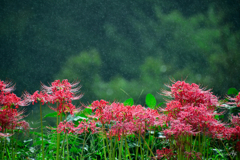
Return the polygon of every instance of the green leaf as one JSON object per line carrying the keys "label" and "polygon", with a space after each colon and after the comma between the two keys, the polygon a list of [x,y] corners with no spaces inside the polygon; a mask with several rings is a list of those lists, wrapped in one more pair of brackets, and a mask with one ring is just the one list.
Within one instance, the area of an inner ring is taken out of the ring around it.
{"label": "green leaf", "polygon": [[148,107],[152,109],[154,109],[156,105],[156,101],[155,97],[151,94],[147,94],[145,102]]}
{"label": "green leaf", "polygon": [[162,102],[158,104],[157,107],[159,107],[163,105],[164,104],[166,103],[164,102]]}
{"label": "green leaf", "polygon": [[231,88],[229,89],[227,94],[229,95],[233,95],[231,94],[236,95],[238,94],[238,92],[236,88],[235,88]]}
{"label": "green leaf", "polygon": [[216,147],[215,149],[219,154],[222,158],[224,158],[223,153],[222,155],[221,151],[219,151]]}
{"label": "green leaf", "polygon": [[[57,117],[57,112],[52,112],[54,113],[50,113],[44,116],[44,118],[51,117]],[[62,114],[62,117],[65,117],[65,114]]]}
{"label": "green leaf", "polygon": [[127,105],[131,106],[135,103],[134,102],[133,98],[130,98],[128,99],[123,103],[126,107]]}
{"label": "green leaf", "polygon": [[57,117],[57,112],[52,112],[54,113],[50,113],[44,116],[44,118],[49,117]]}
{"label": "green leaf", "polygon": [[85,117],[75,116],[68,115],[67,119],[68,123],[70,121],[74,122],[72,121],[78,121],[80,118],[81,120],[86,119]]}
{"label": "green leaf", "polygon": [[92,113],[92,109],[88,108],[85,108],[83,111],[84,114],[87,115],[91,115]]}

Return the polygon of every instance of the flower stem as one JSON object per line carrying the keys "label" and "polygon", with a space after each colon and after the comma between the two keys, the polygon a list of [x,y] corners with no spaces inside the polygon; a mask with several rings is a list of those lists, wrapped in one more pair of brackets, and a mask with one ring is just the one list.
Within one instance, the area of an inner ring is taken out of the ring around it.
{"label": "flower stem", "polygon": [[68,137],[67,133],[65,133],[66,137],[67,145],[67,160],[69,160],[69,152],[68,141]]}
{"label": "flower stem", "polygon": [[86,134],[87,136],[86,132],[85,130],[85,132],[83,144],[81,155],[81,158],[79,159],[83,159],[83,158],[82,155],[83,157],[83,152],[85,144]]}
{"label": "flower stem", "polygon": [[119,158],[117,159],[121,160],[122,151],[123,143],[123,137],[121,137],[121,143],[119,149]]}
{"label": "flower stem", "polygon": [[135,160],[139,159],[138,158],[138,153],[140,142],[140,131],[139,129],[138,142],[138,146],[136,147],[136,151]]}
{"label": "flower stem", "polygon": [[[60,133],[57,133],[57,151],[56,160],[59,160],[59,154],[60,140]],[[62,119],[62,112],[60,115],[60,122]],[[58,128],[58,125],[57,126]]]}
{"label": "flower stem", "polygon": [[[12,150],[12,160],[14,160],[14,148],[13,135],[11,138]],[[13,133],[13,127],[12,129],[12,135]]]}
{"label": "flower stem", "polygon": [[150,152],[154,158],[155,159],[156,159],[155,155],[154,155],[147,142],[146,141],[142,135],[142,137],[143,139],[145,144],[146,144],[147,147]]}
{"label": "flower stem", "polygon": [[42,143],[42,160],[44,160],[44,151],[43,138],[43,129],[42,116],[42,110],[41,103],[39,103],[40,105],[40,111],[41,125],[41,129]]}
{"label": "flower stem", "polygon": [[229,156],[231,160],[233,160],[231,156],[231,155],[228,150],[225,146],[221,139],[219,139],[223,145]]}
{"label": "flower stem", "polygon": [[126,135],[125,138],[125,145],[129,155],[129,159],[132,160],[131,157],[131,156],[127,142]]}

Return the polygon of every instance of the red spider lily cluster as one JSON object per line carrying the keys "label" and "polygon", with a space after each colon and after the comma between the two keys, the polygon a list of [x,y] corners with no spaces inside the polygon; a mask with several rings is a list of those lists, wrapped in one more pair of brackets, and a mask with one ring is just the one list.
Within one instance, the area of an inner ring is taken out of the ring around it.
{"label": "red spider lily cluster", "polygon": [[174,155],[173,151],[170,149],[166,148],[162,148],[160,151],[159,148],[156,152],[157,156],[157,159],[168,158],[166,159],[171,159]]}
{"label": "red spider lily cluster", "polygon": [[43,84],[41,86],[41,92],[37,91],[32,95],[28,94],[30,93],[25,93],[25,97],[28,102],[32,102],[32,104],[33,104],[39,101],[43,105],[47,103],[51,103],[53,104],[58,103],[57,108],[54,108],[50,106],[50,108],[58,113],[59,116],[62,113],[69,113],[72,115],[76,112],[78,112],[78,109],[72,104],[72,100],[76,100],[81,98],[82,96],[82,94],[76,95],[76,94],[79,90],[82,87],[78,86],[79,82],[74,83],[72,84],[67,81],[69,80],[63,80],[62,82],[59,80],[55,80],[55,81],[51,83],[51,86],[47,86]]}
{"label": "red spider lily cluster", "polygon": [[[88,121],[82,121],[77,125],[70,121],[61,121],[57,127],[57,133],[63,132],[67,134],[81,134],[91,131],[92,133],[101,132],[109,138],[116,137],[120,140],[124,137],[130,135],[141,135],[154,129],[158,129],[169,139],[174,138],[175,143],[185,155],[189,159],[201,159],[201,154],[194,151],[187,152],[181,142],[182,137],[202,135],[214,138],[233,140],[236,142],[235,150],[240,152],[240,113],[237,117],[232,115],[231,123],[228,124],[222,123],[215,119],[216,115],[220,115],[214,110],[219,106],[218,99],[210,90],[206,90],[195,83],[190,84],[183,81],[178,81],[169,86],[170,91],[163,91],[164,95],[172,99],[167,101],[166,108],[155,110],[150,108],[146,108],[140,105],[127,105],[115,102],[111,103],[104,100],[94,101],[91,105],[93,115],[88,115]],[[80,89],[79,82],[70,84],[67,80],[56,80],[49,86],[41,84],[41,90],[37,91],[32,94],[25,92],[23,100],[12,93],[14,85],[0,80],[0,137],[12,136],[13,132],[9,135],[6,131],[22,128],[29,129],[29,124],[23,120],[23,111],[17,111],[18,107],[40,102],[40,106],[46,104],[57,104],[56,108],[48,106],[60,115],[68,113],[72,115],[80,110],[72,104],[72,100],[79,100],[83,95],[78,93]],[[161,159],[164,157],[168,159],[175,156],[175,148],[162,148],[162,150],[157,150],[157,158]],[[228,98],[232,101],[230,103],[240,108],[240,91],[237,96],[233,98]]]}
{"label": "red spider lily cluster", "polygon": [[95,109],[95,115],[89,117],[93,118],[96,122],[103,124],[102,125],[109,124],[112,126],[111,127],[106,133],[109,138],[116,136],[120,139],[123,136],[134,134],[139,134],[139,133],[143,134],[145,131],[150,129],[150,127],[157,126],[162,126],[167,123],[166,122],[166,117],[165,115],[161,115],[155,110],[148,108],[143,107],[140,105],[126,106],[122,103],[117,103],[113,102],[112,104],[103,100],[99,101],[94,101],[91,106],[94,111]]}
{"label": "red spider lily cluster", "polygon": [[[240,138],[240,116],[232,116],[232,123],[233,127],[228,127],[227,124],[222,123],[216,120],[215,117],[217,114],[215,111],[216,107],[219,106],[218,102],[218,98],[215,96],[208,90],[201,89],[197,84],[189,84],[183,81],[176,81],[172,86],[168,86],[171,91],[164,91],[165,96],[170,96],[174,100],[168,101],[166,109],[160,109],[160,111],[166,114],[168,122],[171,126],[163,131],[167,138],[174,137],[177,141],[179,136],[195,135],[199,133],[215,138],[220,138],[233,139],[239,142]],[[234,98],[230,99],[235,101],[235,105],[238,106],[239,104],[239,95]]]}
{"label": "red spider lily cluster", "polygon": [[223,129],[225,128],[223,123],[218,122],[214,117],[217,113],[213,112],[218,105],[218,98],[211,93],[210,90],[206,90],[202,89],[196,84],[189,84],[183,81],[178,81],[171,86],[167,86],[172,90],[170,91],[164,91],[166,96],[170,96],[173,100],[167,103],[167,108],[160,110],[168,115],[168,121],[172,126],[164,131],[165,135],[168,137],[172,135],[176,138],[180,135],[195,135],[201,132],[205,134],[220,137]]}
{"label": "red spider lily cluster", "polygon": [[193,151],[191,152],[185,152],[185,155],[186,159],[193,159],[202,160],[201,155],[201,153]]}
{"label": "red spider lily cluster", "polygon": [[13,135],[5,132],[8,131],[12,131],[13,134],[13,130],[22,128],[26,130],[27,129],[29,129],[29,125],[26,121],[22,120],[25,116],[23,116],[24,111],[19,111],[16,109],[20,106],[26,106],[27,104],[25,100],[22,100],[13,93],[12,92],[14,89],[14,85],[11,84],[13,83],[8,83],[0,80],[0,131],[3,133],[0,133],[0,137],[5,137]]}
{"label": "red spider lily cluster", "polygon": [[232,101],[234,102],[230,102],[227,104],[233,104],[237,106],[238,107],[240,107],[240,91],[235,98],[233,98],[229,97],[229,100]]}
{"label": "red spider lily cluster", "polygon": [[82,134],[84,132],[89,132],[88,129],[91,129],[91,132],[94,133],[95,133],[97,127],[96,126],[95,122],[89,122],[89,123],[85,121],[83,121],[79,122],[78,126],[76,127],[74,127],[75,124],[73,122],[69,121],[70,122],[64,121],[62,123],[61,121],[57,128],[57,132],[60,133],[62,132],[67,133]]}

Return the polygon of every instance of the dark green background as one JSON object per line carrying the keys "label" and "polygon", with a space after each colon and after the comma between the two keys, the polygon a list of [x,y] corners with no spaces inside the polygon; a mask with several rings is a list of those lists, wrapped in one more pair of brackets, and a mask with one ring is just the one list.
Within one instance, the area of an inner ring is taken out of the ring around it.
{"label": "dark green background", "polygon": [[19,97],[24,90],[32,93],[40,88],[40,81],[47,84],[57,79],[81,80],[82,90],[84,96],[80,102],[87,104],[97,99],[101,99],[121,101],[131,97],[138,103],[144,104],[146,94],[151,93],[156,97],[159,103],[164,100],[159,94],[164,87],[164,83],[169,83],[170,79],[185,80],[190,83],[194,82],[213,89],[214,94],[224,97],[231,86],[240,89],[240,55],[239,51],[240,47],[240,4],[238,0],[225,1],[213,0],[181,0],[137,0],[133,1],[125,0],[64,0],[58,1],[52,0],[44,1],[36,0],[32,1],[0,0],[0,79],[13,81],[16,85],[17,90],[15,92]]}

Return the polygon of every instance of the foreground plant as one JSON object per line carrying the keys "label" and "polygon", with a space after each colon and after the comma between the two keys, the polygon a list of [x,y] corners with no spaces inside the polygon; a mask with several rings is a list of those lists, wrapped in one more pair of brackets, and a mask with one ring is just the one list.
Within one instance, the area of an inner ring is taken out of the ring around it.
{"label": "foreground plant", "polygon": [[[66,80],[56,80],[49,86],[42,84],[41,91],[37,91],[32,95],[26,92],[23,101],[11,92],[14,88],[10,83],[0,82],[0,87],[1,91],[0,98],[0,124],[1,147],[3,148],[2,159],[5,159],[6,148],[10,146],[5,138],[14,134],[15,130],[22,128],[26,129],[30,127],[26,122],[21,120],[23,112],[17,110],[18,106],[39,102],[40,106],[41,128],[41,134],[34,133],[40,137],[40,143],[36,142],[37,148],[41,142],[41,152],[36,151],[38,159],[52,158],[56,156],[56,159],[62,158],[71,159],[83,159],[87,157],[94,159],[131,159],[176,159],[180,160],[184,159],[209,159],[214,157],[213,152],[217,151],[222,158],[236,159],[240,159],[240,114],[231,116],[230,123],[223,123],[218,120],[221,113],[216,112],[220,105],[217,97],[213,95],[211,91],[200,87],[196,84],[189,84],[184,81],[173,82],[171,86],[169,84],[170,91],[164,91],[163,94],[171,98],[166,104],[166,108],[158,108],[156,105],[156,100],[153,95],[148,94],[146,98],[146,104],[150,107],[148,108],[138,105],[134,105],[133,99],[129,99],[123,103],[115,102],[111,103],[104,100],[96,101],[81,111],[72,104],[73,100],[81,99],[82,95],[77,93],[79,92],[78,82],[71,84]],[[48,106],[56,112],[57,121],[56,128],[47,127],[51,129],[51,135],[44,135],[43,131],[42,114],[42,105],[47,104],[56,104],[56,107]],[[239,93],[234,97],[229,99],[228,104],[234,107],[239,107]],[[13,139],[11,141],[12,151],[11,156],[14,160],[16,148]],[[90,142],[88,137],[93,137]],[[65,115],[66,119],[62,120]]]}
{"label": "foreground plant", "polygon": [[[3,160],[5,156],[4,154],[6,150],[5,145],[6,147],[6,137],[9,137],[13,135],[15,130],[18,129],[24,129],[26,130],[30,128],[28,123],[26,121],[22,120],[25,116],[23,115],[24,111],[18,111],[19,106],[24,106],[28,105],[28,103],[15,95],[14,93],[10,93],[14,90],[14,84],[13,86],[11,82],[8,83],[0,80],[0,135],[1,141],[2,158]],[[15,157],[14,150],[13,136],[11,140],[12,146],[12,159],[16,158]],[[3,142],[5,146],[2,146]]]}

